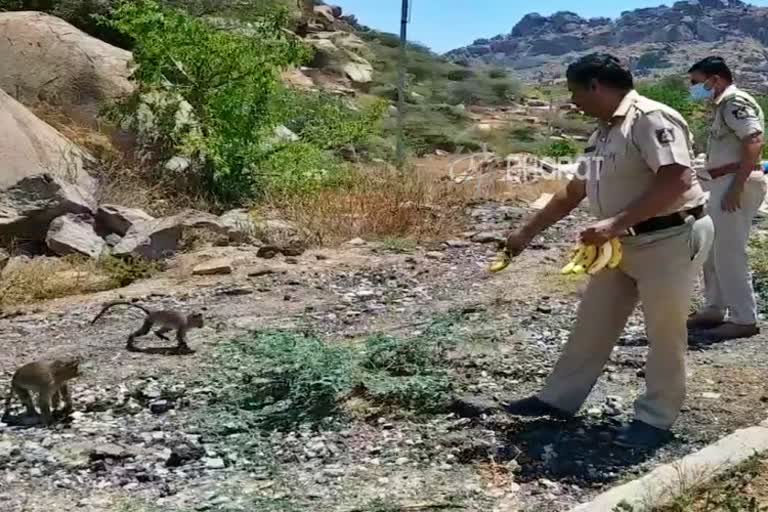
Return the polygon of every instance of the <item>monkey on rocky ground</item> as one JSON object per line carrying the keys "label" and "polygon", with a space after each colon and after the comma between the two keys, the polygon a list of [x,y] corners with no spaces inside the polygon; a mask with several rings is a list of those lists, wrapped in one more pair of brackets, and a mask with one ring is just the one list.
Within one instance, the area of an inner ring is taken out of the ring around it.
{"label": "monkey on rocky ground", "polygon": [[80,376],[79,363],[79,358],[74,357],[41,360],[29,363],[17,369],[12,378],[10,391],[6,399],[3,418],[9,418],[11,404],[15,393],[26,407],[26,411],[29,416],[36,416],[37,414],[31,394],[33,392],[38,394],[37,400],[44,423],[48,425],[53,422],[52,410],[57,410],[62,398],[65,405],[63,412],[68,413],[74,410],[67,381]]}
{"label": "monkey on rocky ground", "polygon": [[107,304],[91,322],[92,325],[109,309],[118,305],[124,305],[142,310],[147,315],[141,327],[136,331],[129,335],[126,346],[127,351],[137,351],[135,344],[135,338],[148,334],[155,323],[161,327],[153,333],[158,337],[166,341],[170,341],[166,334],[175,330],[177,343],[176,351],[190,354],[196,352],[189,347],[186,337],[187,332],[193,328],[202,328],[204,325],[203,314],[198,312],[186,315],[172,310],[162,310],[154,311],[140,305],[125,301],[114,301]]}

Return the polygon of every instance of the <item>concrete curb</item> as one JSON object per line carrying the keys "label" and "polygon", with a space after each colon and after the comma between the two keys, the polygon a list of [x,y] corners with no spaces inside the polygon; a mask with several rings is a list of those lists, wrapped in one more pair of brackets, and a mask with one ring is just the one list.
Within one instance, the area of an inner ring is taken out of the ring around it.
{"label": "concrete curb", "polygon": [[757,426],[739,430],[696,452],[671,463],[658,467],[643,477],[609,490],[587,503],[572,508],[569,512],[617,512],[626,510],[615,508],[620,504],[624,503],[631,506],[631,512],[646,512],[655,507],[667,504],[686,490],[696,485],[700,485],[729,470],[756,454],[768,451],[768,419]]}

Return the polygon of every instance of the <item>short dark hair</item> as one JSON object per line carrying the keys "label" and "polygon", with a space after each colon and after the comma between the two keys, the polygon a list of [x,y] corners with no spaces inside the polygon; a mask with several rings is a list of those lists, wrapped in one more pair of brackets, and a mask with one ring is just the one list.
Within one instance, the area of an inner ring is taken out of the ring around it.
{"label": "short dark hair", "polygon": [[717,75],[732,83],[733,79],[733,76],[731,71],[722,57],[714,56],[709,56],[693,65],[687,73],[700,72],[708,78],[712,76]]}
{"label": "short dark hair", "polygon": [[630,90],[634,88],[633,76],[628,67],[624,66],[618,58],[612,55],[604,53],[595,53],[583,57],[569,65],[566,73],[567,81],[581,85],[586,86],[594,79],[601,83],[617,89],[626,90]]}

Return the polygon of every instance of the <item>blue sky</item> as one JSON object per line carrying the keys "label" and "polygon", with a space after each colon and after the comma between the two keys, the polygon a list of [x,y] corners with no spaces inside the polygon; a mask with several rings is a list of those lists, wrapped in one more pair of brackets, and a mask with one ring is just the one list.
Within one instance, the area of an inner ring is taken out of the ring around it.
{"label": "blue sky", "polygon": [[[676,0],[589,0],[412,0],[412,18],[408,28],[409,40],[422,43],[441,53],[470,43],[475,39],[509,33],[521,17],[530,12],[538,12],[544,16],[562,10],[573,11],[586,18],[600,16],[616,18],[622,11],[636,8],[657,6],[665,3],[670,6]],[[401,0],[328,0],[333,4],[341,6],[347,14],[355,14],[362,24],[388,32],[399,33]],[[752,0],[753,5],[768,6],[768,0]]]}

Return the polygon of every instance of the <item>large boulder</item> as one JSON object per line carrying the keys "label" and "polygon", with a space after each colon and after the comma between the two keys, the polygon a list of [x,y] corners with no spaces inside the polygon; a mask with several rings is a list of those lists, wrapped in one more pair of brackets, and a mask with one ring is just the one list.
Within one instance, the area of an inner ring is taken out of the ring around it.
{"label": "large boulder", "polygon": [[49,249],[58,255],[62,256],[77,254],[90,257],[95,259],[100,257],[107,247],[106,242],[94,231],[94,220],[91,216],[69,214],[53,219],[50,225],[46,239],[46,243]]}
{"label": "large boulder", "polygon": [[169,217],[141,222],[133,225],[119,243],[112,249],[112,254],[116,256],[128,256],[153,261],[165,258],[176,252],[183,233],[183,228],[177,218]]}
{"label": "large boulder", "polygon": [[27,109],[0,89],[0,159],[3,171],[0,175],[0,240],[13,237],[43,240],[51,220],[67,213],[90,213],[95,207],[96,181],[87,174],[86,168],[93,158]]}
{"label": "large boulder", "polygon": [[23,11],[0,13],[0,87],[23,103],[29,105],[44,101],[61,107],[66,113],[87,124],[94,124],[103,102],[128,95],[134,89],[129,79],[132,56],[130,52],[117,48],[88,35],[61,19],[44,13]]}

